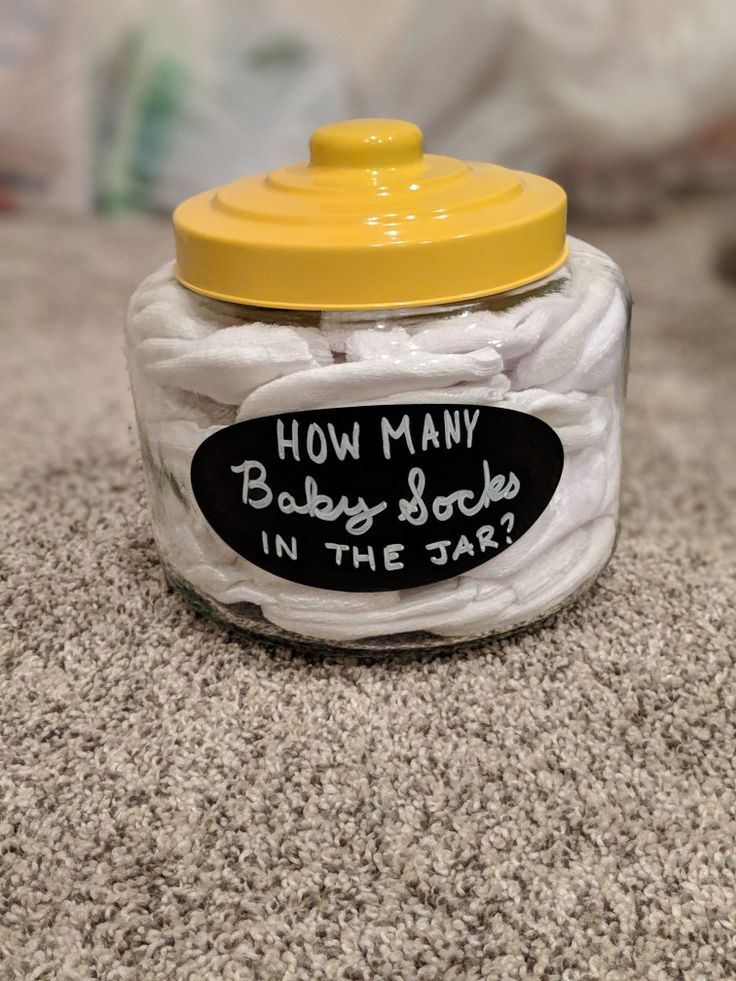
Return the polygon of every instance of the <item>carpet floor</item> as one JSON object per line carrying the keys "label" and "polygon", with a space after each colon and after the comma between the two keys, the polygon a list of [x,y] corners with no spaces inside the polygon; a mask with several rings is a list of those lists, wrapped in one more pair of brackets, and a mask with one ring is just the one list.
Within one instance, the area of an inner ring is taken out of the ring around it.
{"label": "carpet floor", "polygon": [[680,202],[660,223],[636,228],[573,228],[615,256],[629,275],[636,301],[627,423],[622,535],[615,558],[591,593],[544,628],[449,656],[374,661],[304,656],[237,640],[193,612],[164,585],[152,544],[122,354],[121,319],[132,286],[172,251],[168,227],[142,219],[114,224],[5,217],[0,222],[1,665],[0,698],[0,978],[4,979],[411,979],[715,979],[736,977],[736,679],[735,675],[736,415],[736,292],[712,273],[719,232],[728,225],[728,201]]}

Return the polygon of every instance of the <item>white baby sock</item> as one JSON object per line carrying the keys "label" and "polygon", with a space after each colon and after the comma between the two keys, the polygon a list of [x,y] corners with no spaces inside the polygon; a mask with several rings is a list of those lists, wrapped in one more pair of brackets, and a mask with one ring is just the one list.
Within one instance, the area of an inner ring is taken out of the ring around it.
{"label": "white baby sock", "polygon": [[500,356],[495,351],[482,351],[466,355],[413,356],[394,362],[375,361],[365,362],[350,362],[300,371],[263,385],[244,400],[237,415],[238,421],[282,412],[296,411],[327,406],[353,405],[368,400],[376,400],[398,393],[427,388],[447,388],[460,383],[490,378],[502,365]]}
{"label": "white baby sock", "polygon": [[225,327],[197,340],[176,338],[148,338],[138,346],[138,355],[144,370],[154,382],[199,393],[226,404],[239,404],[250,391],[278,377],[314,367],[316,363],[306,342],[290,328],[251,324]]}

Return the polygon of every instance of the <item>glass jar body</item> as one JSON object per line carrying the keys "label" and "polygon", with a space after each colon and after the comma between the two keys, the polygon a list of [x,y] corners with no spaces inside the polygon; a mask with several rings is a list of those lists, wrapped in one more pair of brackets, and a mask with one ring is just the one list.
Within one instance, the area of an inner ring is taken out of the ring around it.
{"label": "glass jar body", "polygon": [[[431,308],[333,312],[266,310],[228,304],[194,294],[177,283],[170,264],[145,280],[132,298],[126,327],[126,348],[156,542],[168,580],[206,613],[254,636],[299,646],[366,652],[433,649],[509,633],[556,613],[590,584],[608,562],[616,541],[630,302],[624,278],[612,259],[573,239],[567,264],[545,280],[509,293]],[[272,424],[273,447],[259,446],[264,439]]]}

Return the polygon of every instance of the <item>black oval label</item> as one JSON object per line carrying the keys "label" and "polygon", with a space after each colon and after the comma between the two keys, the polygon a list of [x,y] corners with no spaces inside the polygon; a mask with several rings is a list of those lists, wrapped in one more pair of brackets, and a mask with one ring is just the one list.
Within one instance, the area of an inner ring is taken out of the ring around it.
{"label": "black oval label", "polygon": [[290,581],[333,590],[370,592],[416,587],[452,578],[492,559],[521,537],[548,506],[563,471],[563,449],[557,433],[541,419],[507,408],[453,404],[408,404],[402,405],[350,407],[286,413],[236,423],[211,435],[197,449],[190,468],[194,496],[208,523],[229,546],[256,566]]}

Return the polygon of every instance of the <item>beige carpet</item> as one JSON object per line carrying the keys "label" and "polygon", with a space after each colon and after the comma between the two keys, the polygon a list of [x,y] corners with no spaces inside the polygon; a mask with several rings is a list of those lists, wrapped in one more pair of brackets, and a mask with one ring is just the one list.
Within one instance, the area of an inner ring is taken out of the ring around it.
{"label": "beige carpet", "polygon": [[239,643],[193,613],[164,587],[151,542],[122,361],[120,323],[127,295],[138,279],[170,253],[168,231],[154,223],[84,224],[5,218],[0,222],[2,550],[2,720],[0,726],[0,978],[4,979],[477,979],[712,979],[736,977],[736,680],[734,669],[736,292],[710,274],[719,231],[732,222],[727,201],[681,204],[661,225],[625,230],[574,229],[610,251],[628,271],[636,297],[622,537],[615,559],[591,595],[544,629],[453,656],[371,662],[303,657]]}

